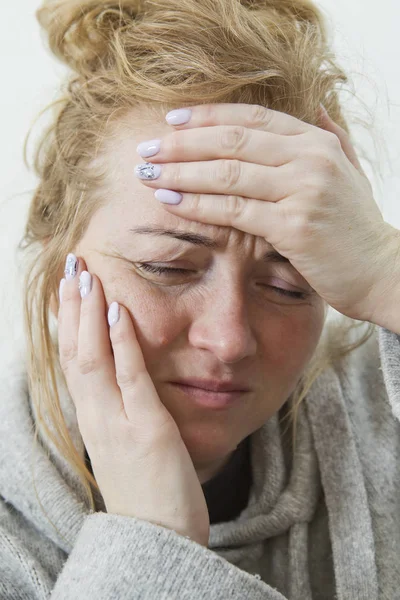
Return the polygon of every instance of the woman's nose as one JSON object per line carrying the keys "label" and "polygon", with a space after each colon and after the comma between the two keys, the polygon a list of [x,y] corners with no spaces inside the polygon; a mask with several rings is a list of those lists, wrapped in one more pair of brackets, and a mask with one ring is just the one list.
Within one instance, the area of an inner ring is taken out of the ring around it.
{"label": "woman's nose", "polygon": [[202,307],[196,306],[196,315],[193,319],[189,331],[189,341],[192,346],[208,350],[217,356],[220,361],[226,363],[235,363],[247,357],[255,355],[257,348],[256,339],[250,325],[248,311],[242,296],[230,293],[221,298],[221,293],[217,298],[212,295],[205,300]]}

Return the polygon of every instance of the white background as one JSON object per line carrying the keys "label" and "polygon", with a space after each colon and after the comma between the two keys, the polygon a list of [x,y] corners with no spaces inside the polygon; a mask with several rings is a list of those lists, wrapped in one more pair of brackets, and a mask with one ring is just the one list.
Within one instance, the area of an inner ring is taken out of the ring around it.
{"label": "white background", "polygon": [[[0,340],[5,341],[10,333],[7,328],[15,324],[14,308],[20,301],[15,285],[16,276],[15,247],[22,235],[26,213],[36,181],[35,176],[27,170],[23,162],[23,144],[25,136],[39,112],[57,96],[57,89],[65,70],[46,50],[34,13],[40,3],[30,0],[18,0],[18,2],[5,2],[2,6],[2,29],[0,40],[1,79],[0,112],[2,140],[0,151],[0,249],[1,253],[0,290]],[[374,188],[375,198],[387,222],[400,229],[400,34],[398,28],[400,21],[400,3],[396,0],[382,0],[377,4],[375,0],[323,0],[316,2],[328,18],[333,46],[341,65],[346,69],[353,81],[355,91],[366,106],[353,101],[349,93],[343,97],[346,108],[364,117],[371,113],[373,126],[372,135],[366,135],[361,127],[354,127],[352,131],[357,148],[362,146],[380,169],[381,179],[376,178],[367,163],[361,161]],[[29,146],[28,151],[40,132],[40,124],[47,121],[42,118]]]}

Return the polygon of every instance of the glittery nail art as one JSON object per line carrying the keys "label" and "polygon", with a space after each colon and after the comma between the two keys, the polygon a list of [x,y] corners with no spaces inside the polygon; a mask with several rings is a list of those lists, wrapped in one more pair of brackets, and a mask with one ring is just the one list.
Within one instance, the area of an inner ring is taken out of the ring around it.
{"label": "glittery nail art", "polygon": [[156,165],[151,163],[143,163],[145,164],[140,164],[135,167],[135,174],[141,179],[146,179],[150,180],[155,179],[159,177],[161,173],[161,169],[160,165]]}
{"label": "glittery nail art", "polygon": [[70,280],[74,278],[77,272],[78,264],[78,260],[74,254],[70,253],[69,253],[66,260],[65,269],[64,271],[66,280]]}

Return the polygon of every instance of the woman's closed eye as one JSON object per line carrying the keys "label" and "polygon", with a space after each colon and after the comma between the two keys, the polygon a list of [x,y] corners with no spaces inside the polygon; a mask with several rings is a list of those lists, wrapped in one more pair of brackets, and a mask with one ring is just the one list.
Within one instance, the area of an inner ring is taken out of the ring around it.
{"label": "woman's closed eye", "polygon": [[139,267],[146,271],[159,274],[178,274],[193,273],[194,271],[188,269],[178,268],[169,268],[151,264],[147,263],[140,263]]}
{"label": "woman's closed eye", "polygon": [[[174,268],[161,266],[148,263],[140,263],[138,268],[148,272],[154,273],[159,275],[163,275],[169,277],[176,275],[182,275],[194,273],[195,271],[187,269],[179,268]],[[304,292],[297,292],[283,289],[275,286],[271,286],[265,285],[265,287],[269,288],[279,295],[301,300],[306,300],[309,296],[309,294]]]}

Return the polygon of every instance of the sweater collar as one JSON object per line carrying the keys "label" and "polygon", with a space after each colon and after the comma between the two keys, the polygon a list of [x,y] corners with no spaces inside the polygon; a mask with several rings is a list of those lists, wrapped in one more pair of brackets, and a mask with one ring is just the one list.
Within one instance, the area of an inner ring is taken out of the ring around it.
{"label": "sweater collar", "polygon": [[[322,486],[329,515],[329,525],[338,598],[356,597],[368,600],[377,596],[377,579],[372,528],[362,470],[339,380],[334,371],[329,367],[316,380],[298,411],[297,450],[292,464],[278,412],[250,437],[252,483],[248,505],[235,521],[211,524],[209,547],[234,564],[240,565],[245,556],[262,556],[264,539],[288,533],[289,571],[281,576],[289,579],[290,597],[311,600],[309,580],[303,575],[308,573],[308,525],[314,514]],[[40,445],[33,446],[33,421],[36,412],[30,402],[26,372],[24,348],[20,346],[11,351],[1,373],[8,373],[0,381],[0,484],[3,497],[25,516],[32,524],[65,552],[70,553],[89,510],[84,501],[83,487],[59,452],[43,433],[39,432]],[[68,392],[60,383],[61,408],[76,448],[84,457],[84,445],[79,431],[74,407]],[[48,517],[43,516],[40,503]]]}

